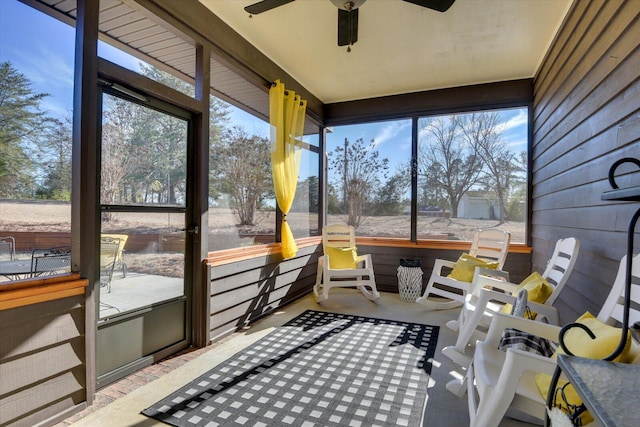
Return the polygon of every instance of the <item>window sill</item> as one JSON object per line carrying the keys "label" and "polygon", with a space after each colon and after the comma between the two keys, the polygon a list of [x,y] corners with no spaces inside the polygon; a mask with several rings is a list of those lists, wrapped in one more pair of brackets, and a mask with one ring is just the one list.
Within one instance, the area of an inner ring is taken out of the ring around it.
{"label": "window sill", "polygon": [[11,282],[4,282],[0,283],[0,310],[5,310],[69,297],[79,295],[83,295],[88,284],[88,279],[81,279],[78,273],[68,274],[37,279],[28,279]]}
{"label": "window sill", "polygon": [[[471,242],[467,241],[437,240],[421,240],[417,242],[412,242],[406,239],[378,237],[356,237],[357,244],[363,246],[374,246],[416,248],[448,250],[466,250],[470,249]],[[208,265],[215,266],[246,260],[262,256],[277,255],[281,253],[279,242],[268,244],[228,249],[210,252],[207,258],[204,262]],[[299,248],[322,244],[322,236],[314,236],[305,238],[297,239],[296,242]],[[531,253],[532,248],[524,244],[517,243],[509,246],[509,253]]]}

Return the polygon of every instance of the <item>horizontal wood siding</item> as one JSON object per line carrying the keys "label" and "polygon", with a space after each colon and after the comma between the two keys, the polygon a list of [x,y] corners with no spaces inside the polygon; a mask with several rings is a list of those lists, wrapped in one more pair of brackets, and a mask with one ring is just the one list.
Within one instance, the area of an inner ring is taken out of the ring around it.
{"label": "horizontal wood siding", "polygon": [[608,168],[621,157],[640,157],[640,50],[637,45],[640,38],[640,1],[576,0],[573,5],[537,73],[534,84],[534,122],[532,154],[532,241],[534,266],[542,269],[557,238],[573,236],[579,239],[581,246],[574,271],[555,305],[559,308],[562,322],[569,322],[587,310],[597,314],[611,287],[620,259],[625,254],[629,221],[639,204],[601,201],[601,194],[611,189],[607,180]]}
{"label": "horizontal wood siding", "polygon": [[[322,254],[321,245],[312,245],[300,249],[296,258],[285,260],[278,254],[265,255],[239,261],[210,266],[211,294],[210,338],[214,340],[233,332],[262,316],[272,312],[282,306],[310,293],[316,280],[318,256]],[[421,258],[423,271],[423,288],[425,287],[435,259],[440,258],[456,260],[463,251],[405,246],[387,246],[358,244],[358,253],[371,253],[378,291],[398,293],[397,272],[400,258]],[[512,275],[512,279],[519,281],[528,275],[531,267],[530,254],[526,252],[509,253],[505,266]]]}
{"label": "horizontal wood siding", "polygon": [[36,425],[84,403],[86,398],[84,331],[84,295],[67,298],[0,311],[0,407],[0,426]]}
{"label": "horizontal wood siding", "polygon": [[210,336],[212,340],[233,332],[253,321],[309,293],[315,281],[318,254],[316,245],[300,248],[295,258],[283,260],[281,254],[269,254],[226,264],[211,266],[211,299]]}
{"label": "horizontal wood siding", "polygon": [[[455,261],[465,250],[454,250],[411,247],[394,247],[368,246],[358,245],[358,253],[371,253],[376,281],[376,285],[379,291],[386,292],[398,293],[397,269],[401,258],[420,259],[423,273],[423,290],[425,289],[436,259],[443,259]],[[510,272],[511,279],[518,282],[529,274],[531,266],[529,253],[509,253],[504,269]]]}

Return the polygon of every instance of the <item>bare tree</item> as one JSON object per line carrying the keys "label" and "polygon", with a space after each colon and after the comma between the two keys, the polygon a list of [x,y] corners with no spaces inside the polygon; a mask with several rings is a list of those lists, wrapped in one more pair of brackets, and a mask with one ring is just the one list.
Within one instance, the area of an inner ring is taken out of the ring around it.
{"label": "bare tree", "polygon": [[506,213],[507,200],[510,190],[517,181],[521,179],[520,173],[525,169],[519,164],[520,159],[507,147],[501,137],[504,129],[500,122],[500,114],[496,112],[487,113],[483,112],[461,116],[461,126],[464,137],[468,144],[475,147],[484,164],[487,181],[487,185],[495,191],[499,201],[500,217],[500,225],[506,221]]}
{"label": "bare tree", "polygon": [[[135,148],[131,144],[131,140],[134,134],[134,120],[136,105],[122,99],[111,96],[106,96],[101,145],[101,184],[100,191],[101,203],[114,204],[121,202],[123,197],[122,191],[124,183],[133,172],[140,169],[139,158],[144,156],[135,155]],[[108,221],[111,216],[107,214],[102,217]]]}
{"label": "bare tree", "polygon": [[450,205],[452,217],[457,217],[459,204],[463,195],[478,183],[479,178],[482,168],[482,160],[478,155],[476,145],[468,140],[461,138],[461,118],[457,115],[425,118],[421,123],[421,136],[419,141],[418,158],[418,178],[421,189],[420,193],[427,195],[431,191],[442,191]]}
{"label": "bare tree", "polygon": [[367,147],[362,138],[357,139],[354,143],[350,143],[346,137],[343,146],[339,146],[329,153],[329,169],[335,173],[332,185],[342,194],[342,198],[339,209],[346,217],[347,224],[358,227],[361,223],[370,204],[383,181],[387,179],[388,159],[380,157],[373,140]]}

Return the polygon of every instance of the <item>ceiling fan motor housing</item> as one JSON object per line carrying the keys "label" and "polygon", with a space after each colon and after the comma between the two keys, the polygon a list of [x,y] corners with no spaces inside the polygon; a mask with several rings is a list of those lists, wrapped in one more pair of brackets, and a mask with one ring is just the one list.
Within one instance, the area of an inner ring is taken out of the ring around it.
{"label": "ceiling fan motor housing", "polygon": [[331,0],[331,1],[338,9],[349,11],[354,10],[360,7],[366,0]]}

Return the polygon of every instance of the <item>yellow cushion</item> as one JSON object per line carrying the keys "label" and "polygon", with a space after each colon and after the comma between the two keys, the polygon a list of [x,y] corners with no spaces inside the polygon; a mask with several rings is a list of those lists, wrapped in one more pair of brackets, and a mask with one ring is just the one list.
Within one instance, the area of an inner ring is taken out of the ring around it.
{"label": "yellow cushion", "polygon": [[[513,294],[513,295],[517,295],[520,290],[524,289],[528,291],[527,301],[544,304],[553,291],[553,287],[537,272],[533,272],[518,285]],[[507,304],[500,310],[505,313],[511,313],[513,308],[511,304]],[[525,314],[525,318],[535,319],[537,313],[528,311]]]}
{"label": "yellow cushion", "polygon": [[[572,385],[565,380],[559,379],[557,383],[557,389],[561,389],[562,389],[562,393],[558,390],[555,397],[553,405],[557,407],[567,414],[571,414],[571,410],[570,406],[574,408],[581,405],[582,401]],[[535,378],[537,386],[541,394],[546,400],[548,391],[551,384],[551,376],[546,374],[539,373]],[[591,415],[587,410],[580,415],[581,425],[586,425],[594,420]]]}
{"label": "yellow cushion", "polygon": [[350,269],[357,268],[357,248],[355,247],[342,248],[336,247],[325,247],[324,250],[326,256],[327,254],[329,261],[329,269]]}
{"label": "yellow cushion", "polygon": [[[609,356],[616,349],[620,342],[621,334],[622,329],[604,323],[595,317],[588,311],[575,321],[585,325],[595,334],[596,339],[591,339],[581,328],[572,328],[564,335],[564,341],[566,346],[574,355],[587,358],[598,359],[603,359]],[[631,344],[630,335],[628,331],[627,341],[623,352],[612,361],[617,362],[627,363]],[[561,347],[556,351],[563,353]]]}
{"label": "yellow cushion", "polygon": [[461,255],[454,265],[452,270],[448,277],[461,281],[468,282],[472,282],[474,273],[476,267],[482,267],[492,269],[496,269],[498,266],[498,262],[488,262],[482,259],[474,257],[466,253]]}
{"label": "yellow cushion", "polygon": [[[582,328],[573,327],[564,335],[564,342],[566,346],[576,356],[595,359],[604,359],[614,352],[619,345],[622,329],[605,324],[587,311],[576,322],[586,325],[597,338],[591,339]],[[537,386],[542,396],[546,399],[551,381],[551,376],[544,373],[538,373],[535,378]],[[568,385],[564,390],[569,405],[580,405],[582,402],[572,386]],[[630,333],[628,333],[625,347],[622,353],[612,361],[616,362],[628,362],[631,344]],[[554,400],[566,413],[566,406],[560,395]],[[593,418],[586,413],[582,418],[584,425]],[[564,354],[560,346],[552,358],[556,358],[558,353]],[[558,386],[565,384],[559,381]]]}

